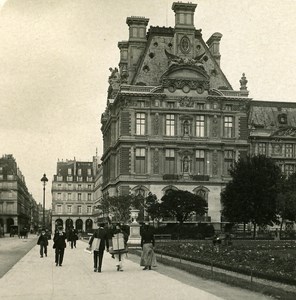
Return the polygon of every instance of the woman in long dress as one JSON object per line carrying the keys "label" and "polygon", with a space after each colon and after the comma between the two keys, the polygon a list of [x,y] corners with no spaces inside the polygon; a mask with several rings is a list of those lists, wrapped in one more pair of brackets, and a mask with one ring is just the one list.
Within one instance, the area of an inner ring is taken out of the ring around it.
{"label": "woman in long dress", "polygon": [[144,266],[143,270],[151,270],[151,266],[156,266],[156,257],[154,251],[155,241],[153,228],[149,226],[149,223],[145,223],[145,224],[141,232],[141,242],[142,252],[140,266]]}

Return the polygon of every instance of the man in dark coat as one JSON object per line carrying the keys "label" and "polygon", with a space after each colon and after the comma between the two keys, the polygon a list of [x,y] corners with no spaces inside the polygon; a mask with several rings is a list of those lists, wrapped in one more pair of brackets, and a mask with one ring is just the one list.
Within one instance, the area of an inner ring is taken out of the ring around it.
{"label": "man in dark coat", "polygon": [[55,248],[55,260],[56,266],[62,266],[63,259],[64,255],[64,251],[66,247],[66,234],[67,233],[63,232],[63,227],[59,226],[58,229],[55,234],[53,239],[54,243],[53,248]]}
{"label": "man in dark coat", "polygon": [[73,245],[76,249],[76,242],[78,239],[78,234],[77,230],[73,227],[72,227],[69,232],[69,240],[71,243],[71,249],[73,249]]}
{"label": "man in dark coat", "polygon": [[[109,244],[108,235],[106,229],[104,228],[105,224],[101,223],[90,239],[89,242],[90,247],[95,251],[93,251],[94,257],[94,272],[101,272],[103,257],[105,247],[107,252],[109,252]],[[94,248],[97,246],[95,244],[92,248],[93,243],[95,238],[100,240],[99,241],[98,248]],[[99,261],[98,263],[98,259],[99,257]]]}
{"label": "man in dark coat", "polygon": [[40,245],[40,257],[43,258],[43,252],[46,257],[47,257],[47,250],[48,242],[48,238],[46,234],[45,230],[42,230],[41,234],[38,239],[37,244]]}

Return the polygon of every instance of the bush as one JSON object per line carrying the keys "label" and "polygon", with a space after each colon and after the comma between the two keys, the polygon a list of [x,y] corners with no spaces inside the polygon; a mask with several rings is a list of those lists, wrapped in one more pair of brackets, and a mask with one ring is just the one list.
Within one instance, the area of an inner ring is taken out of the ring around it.
{"label": "bush", "polygon": [[164,226],[161,226],[155,229],[155,234],[171,234],[173,240],[174,239],[203,239],[206,237],[212,237],[215,233],[213,225],[204,223],[199,223],[198,225],[194,224],[185,224],[181,225],[177,224],[168,224]]}

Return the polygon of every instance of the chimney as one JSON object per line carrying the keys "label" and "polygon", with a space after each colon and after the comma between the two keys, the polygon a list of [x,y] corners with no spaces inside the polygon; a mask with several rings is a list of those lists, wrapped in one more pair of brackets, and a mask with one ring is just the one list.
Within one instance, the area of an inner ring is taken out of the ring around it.
{"label": "chimney", "polygon": [[149,21],[150,20],[144,17],[140,17],[132,16],[133,17],[128,17],[126,20],[127,25],[129,26],[129,41],[142,41],[146,42],[146,28],[148,24]]}
{"label": "chimney", "polygon": [[216,32],[209,38],[207,42],[206,42],[209,48],[209,50],[215,59],[218,65],[220,66],[220,60],[221,56],[219,51],[220,41],[222,37],[222,34],[217,32]]}
{"label": "chimney", "polygon": [[174,2],[172,6],[172,9],[175,13],[175,28],[187,28],[194,29],[194,14],[197,4],[192,4],[191,2],[187,3],[178,2]]}

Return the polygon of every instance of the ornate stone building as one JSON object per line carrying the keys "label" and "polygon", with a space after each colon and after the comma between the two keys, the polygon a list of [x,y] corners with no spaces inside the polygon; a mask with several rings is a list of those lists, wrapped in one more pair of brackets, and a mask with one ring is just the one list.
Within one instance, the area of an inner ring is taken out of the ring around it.
{"label": "ornate stone building", "polygon": [[79,231],[88,231],[92,229],[95,221],[93,214],[94,212],[94,204],[95,178],[97,174],[98,166],[98,157],[93,157],[93,162],[85,162],[73,160],[59,161],[57,163],[57,172],[52,181],[52,229],[56,229],[56,225],[62,224],[66,230],[73,226]]}
{"label": "ornate stone building", "polygon": [[205,42],[200,31],[194,27],[194,15],[197,4],[174,2],[172,8],[175,14],[175,28],[157,27],[152,26],[146,31],[149,19],[142,17],[128,17],[126,21],[129,32],[129,40],[119,42],[120,57],[119,68],[110,68],[108,96],[106,108],[101,117],[102,131],[104,143],[103,163],[103,178],[102,191],[103,195],[133,194],[144,197],[151,191],[160,199],[168,189],[181,189],[202,195],[208,201],[208,215],[201,218],[195,218],[191,221],[210,221],[214,223],[221,223],[221,212],[220,193],[230,178],[227,170],[234,161],[250,153],[266,153],[282,161],[283,170],[292,170],[294,151],[293,135],[295,134],[295,104],[253,101],[248,97],[247,82],[244,73],[240,81],[240,90],[234,90],[220,68],[220,56],[219,45],[223,34],[215,33]]}

